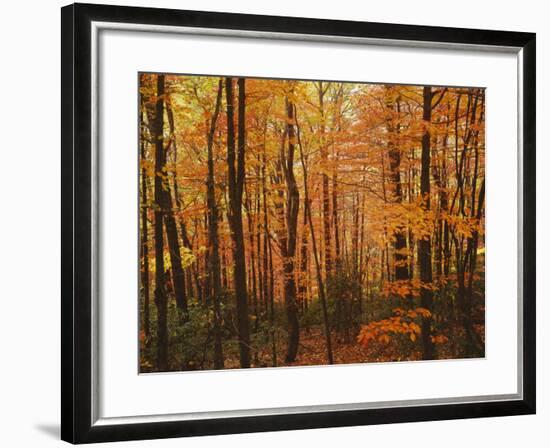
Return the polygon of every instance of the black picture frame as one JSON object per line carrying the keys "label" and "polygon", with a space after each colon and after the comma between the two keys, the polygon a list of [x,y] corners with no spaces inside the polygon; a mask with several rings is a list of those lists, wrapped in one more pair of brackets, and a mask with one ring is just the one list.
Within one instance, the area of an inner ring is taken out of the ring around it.
{"label": "black picture frame", "polygon": [[[62,273],[61,277],[62,295],[61,436],[64,441],[79,443],[301,429],[529,414],[535,413],[536,404],[535,275],[536,263],[535,186],[536,108],[535,71],[536,36],[532,33],[480,30],[282,17],[83,4],[74,4],[62,8],[62,80],[62,229]],[[522,253],[520,275],[523,291],[522,315],[523,333],[523,397],[519,400],[347,410],[177,421],[107,425],[94,425],[92,421],[92,262],[92,209],[91,142],[92,130],[91,83],[91,23],[99,21],[302,34],[322,36],[337,36],[408,41],[482,45],[490,48],[500,46],[514,47],[522,52],[523,105],[521,110],[523,151],[521,163],[523,183],[519,191],[522,207]]]}

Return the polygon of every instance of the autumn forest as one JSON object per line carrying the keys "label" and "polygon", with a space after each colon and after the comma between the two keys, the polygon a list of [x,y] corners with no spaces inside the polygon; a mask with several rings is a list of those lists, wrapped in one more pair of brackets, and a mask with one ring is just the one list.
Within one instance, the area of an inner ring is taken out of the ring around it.
{"label": "autumn forest", "polygon": [[473,358],[485,356],[485,92],[484,88],[400,85],[139,73],[140,299],[140,372],[156,372]]}

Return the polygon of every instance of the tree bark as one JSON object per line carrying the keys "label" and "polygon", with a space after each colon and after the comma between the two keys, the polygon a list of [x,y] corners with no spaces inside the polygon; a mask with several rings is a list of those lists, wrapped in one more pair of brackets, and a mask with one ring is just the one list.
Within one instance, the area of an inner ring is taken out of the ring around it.
{"label": "tree bark", "polygon": [[187,312],[187,300],[185,288],[184,273],[181,261],[181,256],[176,224],[174,216],[173,205],[169,186],[165,186],[163,193],[163,200],[164,222],[168,242],[170,261],[172,269],[172,279],[174,287],[174,292],[177,306],[185,315]]}
{"label": "tree bark", "polygon": [[[168,180],[165,183],[165,202],[167,207],[165,217],[165,224],[169,247],[170,258],[172,270],[172,276],[177,307],[186,315],[187,311],[187,297],[185,285],[185,273],[182,266],[180,248],[173,204]],[[168,102],[166,109],[170,132],[170,145],[174,152],[174,161],[177,161],[177,149],[175,135],[175,128],[172,108]],[[178,202],[177,177],[174,172],[174,189],[176,206],[179,206]]]}
{"label": "tree bark", "polygon": [[[386,86],[386,106],[387,110],[386,125],[388,136],[388,153],[390,168],[390,180],[393,190],[393,202],[400,205],[403,201],[403,195],[401,181],[401,151],[395,140],[399,125],[395,126],[393,117],[395,106],[395,101],[392,97],[393,93],[393,86]],[[407,245],[405,228],[401,226],[394,233],[394,252],[395,280],[400,281],[409,280],[407,249]]]}
{"label": "tree bark", "polygon": [[165,153],[163,139],[163,128],[164,123],[163,119],[164,107],[164,75],[157,75],[157,91],[152,130],[152,137],[155,147],[155,179],[154,183],[155,215],[154,233],[155,239],[155,286],[154,297],[157,310],[157,367],[159,371],[165,371],[168,367],[168,339],[167,316],[167,298],[165,289],[164,266],[163,216],[165,211],[163,208],[165,193],[163,187],[162,177],[165,165]]}
{"label": "tree bark", "polygon": [[264,227],[264,254],[263,265],[264,277],[263,281],[264,287],[264,295],[266,302],[265,307],[269,315],[270,333],[272,357],[272,366],[277,367],[277,352],[275,328],[274,293],[273,289],[274,281],[273,264],[272,249],[269,226],[266,180],[266,149],[264,144],[262,156],[261,176],[262,182],[263,221]]}
{"label": "tree bark", "polygon": [[254,219],[252,215],[252,200],[251,195],[245,186],[245,208],[248,227],[249,247],[249,261],[248,265],[250,266],[249,273],[249,279],[248,284],[251,285],[250,295],[252,299],[252,310],[254,317],[254,331],[257,331],[258,325],[258,293],[256,273],[256,263],[254,229]]}
{"label": "tree bark", "polygon": [[209,248],[209,267],[208,274],[210,278],[210,287],[214,309],[214,369],[224,369],[224,364],[221,334],[221,279],[219,250],[218,227],[218,210],[215,191],[215,174],[213,152],[214,135],[222,97],[223,83],[221,79],[219,80],[215,108],[211,121],[207,137],[208,167],[207,190],[208,224]]}
{"label": "tree bark", "polygon": [[246,368],[250,367],[250,344],[248,310],[248,298],[246,280],[244,240],[242,217],[242,200],[245,170],[245,78],[238,78],[239,91],[238,96],[238,151],[236,157],[235,150],[234,107],[233,82],[232,77],[225,78],[226,90],[227,126],[227,154],[228,176],[229,202],[228,219],[230,227],[233,248],[234,268],[234,284],[236,297],[240,361],[241,367]]}
{"label": "tree bark", "polygon": [[[423,87],[423,117],[425,128],[422,138],[421,171],[421,183],[422,208],[425,214],[430,210],[430,139],[431,137],[429,127],[431,122],[432,102],[432,94],[431,87]],[[418,256],[420,272],[421,288],[421,306],[431,312],[432,310],[433,293],[431,289],[432,283],[431,246],[431,240],[430,236],[424,235],[418,242]],[[434,359],[435,354],[432,339],[432,329],[431,331],[432,319],[431,315],[422,317],[422,329],[423,359]]]}
{"label": "tree bark", "polygon": [[290,363],[295,361],[297,354],[299,343],[299,325],[296,298],[295,265],[296,246],[297,236],[297,224],[299,208],[299,193],[293,169],[295,148],[295,134],[294,107],[292,101],[288,98],[286,100],[287,122],[288,151],[286,155],[282,154],[282,162],[287,192],[286,196],[286,228],[287,234],[285,239],[281,243],[281,251],[283,255],[284,289],[284,295],[285,305],[288,323],[288,341],[285,362]]}
{"label": "tree bark", "polygon": [[308,268],[308,239],[307,235],[308,231],[308,223],[306,211],[309,205],[306,202],[304,197],[304,204],[303,219],[301,235],[300,258],[300,278],[298,288],[298,300],[299,308],[303,313],[307,308],[308,299],[307,295],[308,287],[308,278],[307,274]]}
{"label": "tree bark", "polygon": [[[144,303],[143,322],[142,322],[146,343],[150,342],[150,295],[149,272],[149,251],[147,209],[148,209],[147,178],[147,170],[142,166],[141,175],[141,202],[140,206],[141,210],[141,254],[143,262],[141,276]],[[141,161],[145,161],[145,148],[146,140],[144,134],[143,114],[141,130],[142,133],[140,145],[140,155]],[[142,111],[144,102],[142,97]]]}
{"label": "tree bark", "polygon": [[322,81],[319,81],[317,88],[318,88],[320,123],[320,128],[319,139],[321,159],[323,164],[322,171],[322,195],[323,225],[325,264],[325,274],[327,279],[332,271],[332,248],[331,243],[330,218],[329,178],[327,174],[328,166],[328,154],[325,136],[326,129],[325,122],[324,97],[328,89],[328,86],[325,87]]}

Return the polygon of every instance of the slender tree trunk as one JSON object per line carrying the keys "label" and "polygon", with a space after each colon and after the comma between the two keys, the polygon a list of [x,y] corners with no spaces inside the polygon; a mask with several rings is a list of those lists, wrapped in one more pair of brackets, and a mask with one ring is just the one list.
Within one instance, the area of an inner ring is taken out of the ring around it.
{"label": "slender tree trunk", "polygon": [[[432,102],[432,94],[431,87],[423,87],[423,118],[426,128],[422,136],[421,173],[421,184],[422,208],[426,214],[430,209],[430,134],[429,126],[431,122]],[[431,312],[432,310],[433,293],[431,289],[432,283],[431,246],[431,237],[424,235],[418,242],[418,256],[420,272],[421,288],[421,306]],[[422,322],[423,359],[434,359],[435,355],[431,329],[432,321],[432,316],[423,316]]]}
{"label": "slender tree trunk", "polygon": [[[336,270],[339,270],[341,266],[341,257],[339,228],[338,211],[338,188],[337,184],[338,180],[338,174],[336,166],[336,160],[333,162],[334,164],[332,182],[332,218],[334,229],[335,253],[335,262]],[[338,157],[338,154],[335,155]]]}
{"label": "slender tree trunk", "polygon": [[257,331],[263,317],[265,310],[262,305],[265,303],[264,294],[262,264],[262,260],[264,256],[262,249],[262,243],[261,239],[262,235],[261,224],[261,209],[260,186],[260,155],[258,151],[256,162],[257,160],[257,164],[255,172],[257,181],[255,187],[255,239],[257,250],[256,264],[258,297],[258,301],[255,326],[255,331]]}
{"label": "slender tree trunk", "polygon": [[254,331],[257,331],[258,325],[258,293],[256,273],[256,262],[254,230],[254,219],[252,215],[252,198],[251,198],[247,188],[245,186],[245,196],[246,194],[245,205],[246,215],[248,227],[249,251],[249,261],[248,265],[250,266],[249,273],[249,285],[251,285],[250,294],[252,298],[252,310],[254,317]]}
{"label": "slender tree trunk", "polygon": [[270,319],[272,354],[272,364],[274,368],[278,365],[276,336],[275,325],[275,312],[274,289],[274,279],[273,256],[273,251],[272,246],[270,240],[268,244],[269,258],[269,297],[270,315]]}
{"label": "slender tree trunk", "polygon": [[221,256],[221,261],[222,269],[221,267],[222,281],[222,285],[224,289],[228,289],[228,283],[227,264],[227,260],[225,247],[222,247]]}
{"label": "slender tree trunk", "polygon": [[[338,191],[338,166],[340,154],[335,145],[335,138],[334,135],[331,139],[332,145],[332,152],[334,159],[332,163],[332,221],[334,228],[335,254],[335,267],[338,272],[341,268],[342,261],[341,258],[341,247],[339,223]],[[339,84],[334,101],[334,112],[333,117],[332,130],[341,131],[342,98],[343,92],[343,84]],[[342,239],[344,246],[346,243],[346,239],[344,234]],[[346,227],[344,222],[342,226],[343,232],[345,232]],[[344,212],[345,214],[345,208],[343,208]]]}
{"label": "slender tree trunk", "polygon": [[321,158],[323,166],[322,171],[322,195],[323,227],[325,259],[325,272],[327,279],[330,275],[332,270],[332,251],[330,225],[330,209],[329,186],[329,179],[326,173],[328,169],[328,157],[327,144],[325,136],[326,129],[324,103],[324,97],[329,86],[325,87],[321,80],[318,84],[318,90],[320,121],[320,128],[319,137]]}
{"label": "slender tree trunk", "polygon": [[296,299],[295,264],[297,233],[297,224],[299,208],[299,192],[294,174],[295,132],[294,107],[292,102],[288,97],[286,101],[287,115],[288,152],[282,161],[287,191],[286,206],[286,226],[287,232],[283,254],[284,256],[283,264],[284,280],[284,295],[288,324],[288,341],[285,362],[290,363],[295,361],[297,354],[299,343],[299,326]]}
{"label": "slender tree trunk", "polygon": [[295,109],[294,113],[297,130],[297,135],[300,151],[300,159],[303,171],[304,192],[306,208],[305,212],[308,220],[310,232],[312,248],[315,263],[319,293],[323,315],[328,364],[333,364],[333,358],[331,336],[329,321],[328,316],[327,302],[318,254],[310,205],[308,186],[307,171],[300,134],[300,127],[299,127]]}
{"label": "slender tree trunk", "polygon": [[187,312],[187,299],[185,290],[184,273],[182,266],[179,242],[176,223],[174,217],[171,194],[169,186],[165,186],[163,191],[164,213],[164,221],[168,243],[170,260],[172,271],[172,279],[177,306],[185,315]]}
{"label": "slender tree trunk", "polygon": [[239,91],[238,96],[238,130],[237,157],[235,153],[234,108],[233,81],[230,77],[225,79],[226,89],[227,125],[227,154],[228,176],[229,202],[228,218],[233,246],[234,270],[234,284],[236,297],[239,340],[239,350],[241,367],[246,368],[250,367],[250,343],[248,309],[248,298],[246,280],[244,240],[242,217],[242,200],[245,172],[245,78],[238,78]]}
{"label": "slender tree trunk", "polygon": [[359,255],[360,248],[359,247],[359,224],[360,206],[359,193],[353,194],[352,211],[352,215],[353,225],[351,237],[352,239],[352,246],[351,250],[352,256],[351,269],[353,274],[356,279],[359,279],[360,260]]}
{"label": "slender tree trunk", "polygon": [[[143,320],[142,324],[146,342],[148,344],[150,340],[151,333],[150,328],[150,303],[149,264],[149,253],[148,228],[147,209],[148,211],[147,172],[144,166],[141,171],[141,202],[140,206],[141,210],[141,255],[143,261],[141,275],[142,287],[144,302]],[[142,161],[146,160],[145,149],[145,144],[146,140],[144,135],[142,135],[140,146],[140,157]],[[144,133],[143,115],[142,120],[141,132]],[[143,109],[143,97],[142,99],[142,111]]]}
{"label": "slender tree trunk", "polygon": [[272,363],[273,368],[277,366],[277,351],[275,327],[274,293],[273,289],[274,285],[273,260],[269,226],[266,180],[266,153],[264,144],[262,156],[261,176],[262,180],[263,223],[264,225],[264,254],[263,265],[264,277],[263,281],[265,290],[264,294],[266,302],[265,307],[269,316],[269,323],[270,327],[269,334],[271,341]]}
{"label": "slender tree trunk", "polygon": [[221,281],[219,249],[218,228],[218,210],[215,189],[215,175],[213,151],[214,136],[221,103],[223,84],[221,79],[218,85],[218,90],[214,112],[210,122],[209,132],[207,138],[208,164],[207,193],[208,218],[209,254],[209,268],[208,273],[210,277],[210,286],[212,293],[212,300],[214,308],[214,369],[220,369],[224,368],[224,364],[221,335],[221,308],[220,304],[221,296]]}
{"label": "slender tree trunk", "polygon": [[[360,227],[359,236],[360,240],[359,245],[359,256],[358,277],[361,283],[362,283],[364,276],[366,281],[365,290],[366,301],[368,302],[369,296],[369,256],[370,258],[369,247],[365,248],[365,235],[364,229],[365,225],[365,214],[364,210],[365,198],[364,192],[361,196],[361,202],[359,214],[360,214]],[[363,292],[363,288],[361,285],[361,295],[359,304],[360,306],[360,318],[362,317],[363,311],[362,299],[364,295]],[[364,258],[364,252],[366,248],[367,254]],[[366,258],[366,261],[363,260]]]}
{"label": "slender tree trunk", "polygon": [[[409,272],[408,272],[410,280],[414,279],[415,261],[416,263],[414,249],[415,251],[415,240],[414,233],[412,227],[409,223],[408,236],[409,267],[408,265]],[[416,176],[417,170],[414,166],[410,169],[409,192],[409,203],[412,204],[415,199],[416,193]],[[416,151],[414,147],[411,150],[411,160],[415,161],[416,157]]]}
{"label": "slender tree trunk", "polygon": [[168,367],[168,339],[167,316],[167,299],[165,287],[164,269],[164,248],[163,225],[163,215],[165,211],[163,207],[165,194],[164,193],[162,175],[165,165],[165,153],[163,139],[163,128],[164,123],[163,119],[164,107],[164,75],[157,75],[157,91],[153,125],[152,128],[152,137],[155,147],[155,170],[154,197],[156,205],[155,214],[154,234],[155,238],[155,287],[154,296],[157,309],[157,367],[159,371],[165,371]]}
{"label": "slender tree trunk", "polygon": [[[187,297],[185,285],[185,273],[182,266],[180,248],[173,204],[169,183],[165,181],[165,200],[169,207],[165,219],[166,232],[168,237],[170,257],[172,270],[172,276],[174,287],[174,291],[178,308],[186,315],[187,311]],[[176,165],[177,157],[177,150],[173,112],[170,103],[167,103],[166,110],[169,124],[170,136],[170,145],[173,150],[174,158],[174,165]],[[174,171],[174,194],[176,206],[179,206],[177,177]]]}
{"label": "slender tree trunk", "polygon": [[309,205],[306,202],[304,197],[304,206],[302,230],[301,235],[300,258],[300,278],[298,290],[298,295],[301,312],[305,311],[307,304],[307,278],[308,256],[308,240],[307,236],[308,230],[307,228],[308,224],[306,210]]}

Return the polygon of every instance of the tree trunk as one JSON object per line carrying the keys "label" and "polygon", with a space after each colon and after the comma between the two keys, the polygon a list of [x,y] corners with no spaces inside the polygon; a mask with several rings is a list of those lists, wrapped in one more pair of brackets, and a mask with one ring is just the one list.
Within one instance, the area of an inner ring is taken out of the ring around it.
{"label": "tree trunk", "polygon": [[219,80],[215,109],[211,120],[207,138],[208,164],[207,193],[208,221],[209,253],[209,265],[208,274],[210,277],[210,287],[214,309],[214,369],[224,369],[224,364],[221,335],[221,308],[220,303],[221,297],[221,281],[219,249],[218,228],[218,210],[215,191],[215,175],[214,168],[213,147],[214,135],[221,102],[223,86],[222,79]]}
{"label": "tree trunk", "polygon": [[182,266],[180,249],[177,230],[172,203],[172,199],[169,186],[165,185],[163,189],[163,203],[164,221],[168,243],[170,260],[172,271],[172,280],[174,287],[174,292],[178,308],[186,315],[187,311],[187,300],[185,288],[184,273]]}
{"label": "tree trunk", "polygon": [[[332,214],[334,230],[335,252],[335,264],[337,272],[340,268],[341,263],[340,244],[339,226],[338,217],[338,187],[337,189],[338,175],[336,165],[336,161],[333,161],[335,165],[333,169],[332,186]],[[338,155],[336,152],[336,158]]]}
{"label": "tree trunk", "polygon": [[165,155],[163,139],[164,88],[164,75],[157,75],[157,93],[152,130],[152,137],[155,147],[155,179],[154,183],[155,215],[154,233],[155,239],[155,286],[154,297],[157,310],[157,367],[159,371],[165,371],[168,367],[168,339],[167,316],[167,298],[165,289],[164,262],[163,215],[165,211],[162,207],[164,203],[164,193],[162,175],[165,165]]}
{"label": "tree trunk", "polygon": [[[432,96],[431,87],[423,87],[423,119],[426,127],[423,133],[422,140],[421,169],[421,184],[422,208],[425,214],[430,210],[430,134],[429,126],[431,121],[432,101]],[[432,310],[433,293],[431,289],[432,283],[431,248],[431,240],[430,236],[424,235],[418,242],[418,256],[420,272],[421,288],[421,306],[431,312]],[[432,333],[431,327],[432,323],[432,316],[424,316],[422,319],[422,329],[423,359],[435,359],[434,346],[431,339]]]}
{"label": "tree trunk", "polygon": [[322,80],[318,84],[319,109],[320,117],[320,132],[319,136],[320,148],[320,152],[323,166],[322,169],[322,195],[323,225],[325,261],[325,274],[327,279],[329,277],[332,271],[332,249],[331,244],[330,219],[329,179],[327,174],[328,166],[328,156],[327,145],[325,137],[325,121],[324,98],[328,88],[324,86]]}
{"label": "tree trunk", "polygon": [[236,296],[240,359],[241,367],[246,368],[250,367],[250,344],[248,310],[248,297],[247,293],[245,259],[244,240],[242,218],[242,199],[245,171],[245,78],[238,78],[239,91],[238,96],[238,152],[236,158],[235,151],[233,81],[231,77],[225,78],[226,90],[227,124],[227,154],[228,176],[229,202],[228,219],[230,227],[233,248],[234,268],[234,284]]}
{"label": "tree trunk", "polygon": [[[150,295],[149,272],[149,252],[148,231],[147,208],[148,210],[147,177],[147,172],[144,166],[141,171],[141,202],[140,206],[141,210],[141,254],[143,262],[141,274],[142,288],[144,301],[143,322],[142,322],[146,343],[149,343],[151,334],[150,329]],[[143,162],[146,158],[145,153],[145,136],[142,135],[140,146],[140,157]],[[143,124],[143,115],[142,120],[141,132],[144,133]],[[142,99],[142,110],[143,108],[143,97]]]}
{"label": "tree trunk", "polygon": [[308,285],[307,273],[308,269],[308,240],[307,236],[308,230],[307,228],[308,224],[306,211],[309,205],[306,202],[304,197],[304,206],[302,230],[301,235],[300,258],[300,277],[298,289],[298,298],[299,308],[303,313],[307,308],[307,303],[308,299],[307,295]]}
{"label": "tree trunk", "polygon": [[272,357],[272,366],[277,367],[277,352],[275,328],[274,303],[274,294],[273,290],[274,280],[272,250],[269,228],[268,210],[267,201],[266,174],[266,153],[264,144],[262,159],[262,164],[261,168],[263,213],[264,235],[264,250],[263,269],[264,277],[263,281],[264,287],[264,295],[266,302],[265,307],[269,315],[270,333]]}
{"label": "tree trunk", "polygon": [[312,248],[315,263],[318,287],[322,310],[325,330],[325,335],[327,354],[327,358],[328,364],[333,364],[333,358],[331,336],[329,321],[328,316],[327,302],[324,285],[321,272],[321,268],[318,254],[310,205],[308,189],[307,169],[303,152],[303,148],[300,136],[300,128],[297,121],[296,110],[294,110],[294,120],[296,123],[297,135],[300,151],[300,159],[303,171],[304,192],[306,209],[305,212],[308,220],[310,232]]}
{"label": "tree trunk", "polygon": [[[395,101],[392,97],[393,93],[393,87],[386,85],[386,106],[387,110],[386,127],[388,134],[388,153],[390,168],[390,181],[393,188],[393,202],[399,204],[403,203],[403,197],[400,168],[401,164],[401,151],[397,144],[395,135],[397,134],[399,125],[395,126],[393,115],[395,112]],[[394,233],[395,240],[394,245],[395,280],[402,281],[409,279],[406,234],[405,229],[401,225]]]}
{"label": "tree trunk", "polygon": [[288,97],[286,101],[287,115],[288,152],[282,161],[287,191],[286,204],[286,227],[287,233],[284,248],[282,243],[281,251],[283,255],[284,289],[284,295],[285,305],[288,323],[288,341],[285,362],[290,363],[295,361],[297,354],[299,342],[299,326],[296,299],[295,264],[297,233],[297,224],[299,208],[299,192],[293,170],[294,163],[295,143],[295,134],[294,107],[292,102]]}
{"label": "tree trunk", "polygon": [[245,206],[247,222],[248,226],[249,248],[249,284],[251,288],[250,294],[252,298],[252,310],[254,317],[254,331],[257,331],[258,327],[258,293],[256,273],[255,239],[254,236],[254,219],[252,215],[252,198],[247,188],[245,188]]}
{"label": "tree trunk", "polygon": [[[169,245],[170,257],[172,269],[172,275],[177,306],[186,316],[187,312],[187,297],[185,285],[185,273],[182,266],[180,249],[176,222],[172,198],[168,182],[166,182],[166,202],[168,206],[167,214],[165,216],[165,224]],[[176,165],[177,157],[177,150],[173,112],[170,104],[168,103],[166,108],[170,132],[170,145],[174,152],[174,165]],[[174,171],[174,184],[175,204],[179,207],[177,177]]]}

